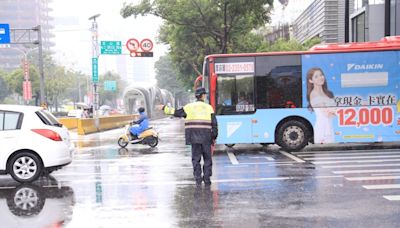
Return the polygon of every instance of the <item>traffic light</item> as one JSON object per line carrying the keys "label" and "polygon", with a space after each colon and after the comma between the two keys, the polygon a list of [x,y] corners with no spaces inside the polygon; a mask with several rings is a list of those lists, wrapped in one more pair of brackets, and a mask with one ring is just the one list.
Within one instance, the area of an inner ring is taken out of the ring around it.
{"label": "traffic light", "polygon": [[132,57],[153,57],[153,52],[136,52],[136,55]]}

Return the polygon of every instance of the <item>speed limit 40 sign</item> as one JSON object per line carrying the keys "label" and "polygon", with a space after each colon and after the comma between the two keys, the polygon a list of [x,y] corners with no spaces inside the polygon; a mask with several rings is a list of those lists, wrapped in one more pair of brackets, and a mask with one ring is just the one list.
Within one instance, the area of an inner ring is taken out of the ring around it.
{"label": "speed limit 40 sign", "polygon": [[149,39],[145,38],[147,39],[143,39],[140,44],[140,48],[145,52],[150,52],[153,48],[153,42]]}

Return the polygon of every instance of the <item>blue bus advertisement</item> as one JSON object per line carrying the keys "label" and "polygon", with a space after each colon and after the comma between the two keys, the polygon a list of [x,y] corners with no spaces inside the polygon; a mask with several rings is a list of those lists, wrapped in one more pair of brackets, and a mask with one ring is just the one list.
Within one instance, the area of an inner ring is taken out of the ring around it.
{"label": "blue bus advertisement", "polygon": [[376,142],[395,141],[400,139],[399,86],[400,70],[400,51],[386,51],[384,52],[367,52],[322,54],[302,55],[302,62],[303,107],[309,107],[313,114],[310,120],[314,129],[314,143],[350,142]]}

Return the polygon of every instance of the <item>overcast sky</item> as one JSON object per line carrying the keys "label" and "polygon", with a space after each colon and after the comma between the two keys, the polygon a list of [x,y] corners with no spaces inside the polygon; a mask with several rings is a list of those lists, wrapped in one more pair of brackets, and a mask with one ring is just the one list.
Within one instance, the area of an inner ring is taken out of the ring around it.
{"label": "overcast sky", "polygon": [[[153,59],[157,59],[166,52],[167,47],[156,43],[155,39],[161,20],[158,18],[150,16],[136,18],[132,17],[124,19],[120,16],[119,12],[125,1],[130,2],[138,2],[138,0],[77,0],[53,0],[50,6],[54,9],[51,14],[55,19],[54,23],[55,27],[53,31],[55,35],[54,40],[56,44],[55,48],[56,54],[55,56],[57,61],[62,63],[68,67],[76,70],[80,70],[87,74],[91,74],[91,34],[90,29],[93,22],[87,19],[96,14],[102,14],[96,20],[98,23],[99,42],[107,40],[122,41],[123,47],[123,53],[128,54],[125,44],[128,39],[133,38],[140,40],[147,38],[153,40],[155,57]],[[116,66],[116,59],[119,56],[105,55],[101,55],[99,59],[99,72],[103,73],[108,70],[115,70]]]}
{"label": "overcast sky", "polygon": [[[161,19],[152,16],[140,17],[137,18],[131,17],[124,19],[119,14],[124,2],[128,2],[138,3],[140,0],[53,0],[50,6],[54,10],[50,13],[55,19],[54,23],[55,27],[53,31],[55,35],[54,39],[56,52],[55,57],[57,61],[70,68],[75,70],[79,70],[87,74],[91,74],[91,34],[90,30],[92,21],[87,19],[96,14],[102,14],[97,20],[99,35],[99,41],[108,40],[122,41],[123,45],[123,52],[127,53],[125,46],[126,41],[131,38],[137,38],[139,41],[145,38],[150,38],[154,43],[154,50],[155,57],[150,60],[154,62],[167,51],[167,47],[156,43],[155,38],[156,38],[158,29],[161,23]],[[294,20],[313,0],[291,0],[283,12],[280,2],[275,1],[275,11],[272,16],[274,25],[279,22],[289,22]],[[116,59],[119,56],[101,55],[99,61],[99,72],[102,73],[109,70],[116,71]]]}

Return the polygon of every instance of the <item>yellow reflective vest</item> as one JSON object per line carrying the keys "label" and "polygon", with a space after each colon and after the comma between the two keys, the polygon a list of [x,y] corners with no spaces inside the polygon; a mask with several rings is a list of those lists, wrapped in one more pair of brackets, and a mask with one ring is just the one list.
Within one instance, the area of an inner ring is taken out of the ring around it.
{"label": "yellow reflective vest", "polygon": [[181,109],[176,110],[173,108],[164,105],[164,113],[168,115],[173,115],[177,117],[185,117],[185,130],[186,144],[194,144],[213,143],[211,142],[217,138],[218,132],[217,123],[212,106],[201,101],[195,101],[197,102],[190,103],[186,105]]}

